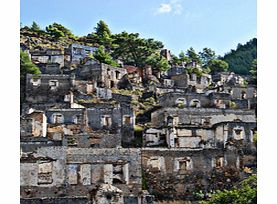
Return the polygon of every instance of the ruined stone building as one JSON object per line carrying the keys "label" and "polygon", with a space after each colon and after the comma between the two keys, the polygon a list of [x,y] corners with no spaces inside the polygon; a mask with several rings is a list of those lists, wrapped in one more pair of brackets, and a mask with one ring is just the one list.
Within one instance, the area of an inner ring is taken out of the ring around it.
{"label": "ruined stone building", "polygon": [[147,146],[159,145],[160,140],[163,140],[168,148],[174,147],[189,148],[216,148],[217,146],[221,147],[225,146],[229,139],[242,140],[245,142],[253,142],[253,136],[256,126],[255,112],[251,110],[229,110],[206,108],[162,108],[152,113],[151,119],[152,128],[146,131],[144,138],[146,147]]}
{"label": "ruined stone building", "polygon": [[76,75],[76,79],[88,80],[92,80],[93,84],[94,82],[94,87],[100,87],[113,88],[117,88],[117,85],[121,78],[127,73],[126,69],[113,67],[112,66],[101,63],[102,64],[94,63],[96,64],[84,65],[80,66],[76,71],[75,73]]}
{"label": "ruined stone building", "polygon": [[96,47],[92,47],[78,44],[71,44],[68,49],[70,54],[70,58],[69,60],[71,64],[80,64],[82,59],[88,57],[93,54],[93,52],[97,50],[97,48]]}
{"label": "ruined stone building", "polygon": [[[194,194],[201,191],[207,194],[216,189],[227,188],[256,170],[256,155],[255,134],[257,130],[256,111],[257,95],[255,86],[245,86],[244,79],[238,75],[223,73],[216,75],[203,74],[199,76],[185,72],[187,67],[199,67],[195,63],[171,68],[166,74],[152,70],[151,65],[141,68],[130,66],[115,67],[95,61],[90,57],[97,48],[78,44],[73,44],[63,49],[29,50],[32,61],[38,65],[42,73],[38,75],[27,74],[26,79],[25,99],[22,105],[20,120],[20,185],[21,203],[63,203],[122,204],[152,204],[157,200],[197,200]],[[161,54],[170,60],[172,56],[168,50],[163,50]],[[150,120],[138,120],[139,116]],[[138,131],[138,126],[143,128],[142,132]]]}
{"label": "ruined stone building", "polygon": [[22,203],[33,203],[46,202],[57,203],[61,202],[66,203],[139,203],[137,196],[141,191],[141,163],[140,156],[141,154],[139,149],[133,149],[103,148],[99,149],[85,148],[48,147],[39,147],[36,152],[30,152],[24,153],[21,157],[21,199]]}
{"label": "ruined stone building", "polygon": [[65,60],[63,51],[60,49],[48,49],[46,50],[35,50],[30,52],[31,58],[34,63],[39,66],[40,69],[43,74],[60,74],[62,70],[61,69],[63,66],[64,68],[64,62]]}

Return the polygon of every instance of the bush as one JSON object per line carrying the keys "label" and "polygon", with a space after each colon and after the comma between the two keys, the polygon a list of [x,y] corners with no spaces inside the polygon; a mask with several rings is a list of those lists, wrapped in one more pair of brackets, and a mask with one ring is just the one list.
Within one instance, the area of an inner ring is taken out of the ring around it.
{"label": "bush", "polygon": [[201,201],[200,204],[253,204],[257,202],[257,179],[256,175],[252,175],[240,183],[240,185],[230,190],[216,191],[216,193],[212,194],[210,199],[207,201]]}
{"label": "bush", "polygon": [[230,102],[229,104],[230,108],[235,109],[237,106],[235,102],[231,101]]}

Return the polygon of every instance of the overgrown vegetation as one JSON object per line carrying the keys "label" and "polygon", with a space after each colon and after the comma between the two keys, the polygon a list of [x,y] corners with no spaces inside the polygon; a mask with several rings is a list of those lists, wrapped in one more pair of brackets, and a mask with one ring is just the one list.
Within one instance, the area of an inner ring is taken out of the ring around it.
{"label": "overgrown vegetation", "polygon": [[37,75],[41,74],[40,69],[33,63],[29,57],[28,53],[24,52],[25,51],[20,50],[20,80],[25,84],[26,74],[32,74]]}
{"label": "overgrown vegetation", "polygon": [[20,90],[21,94],[20,98],[21,104],[25,99],[25,93],[26,79],[26,75],[29,74],[34,74],[34,76],[37,76],[42,73],[41,72],[39,68],[33,63],[29,57],[28,53],[24,52],[25,51],[20,50]]}
{"label": "overgrown vegetation", "polygon": [[252,65],[253,61],[257,59],[257,40],[258,39],[254,38],[250,40],[250,41],[243,45],[242,44],[238,44],[236,50],[232,50],[228,53],[224,55],[222,59],[228,63],[229,65],[229,70],[235,72],[235,73],[245,75],[250,74],[250,72]]}
{"label": "overgrown vegetation", "polygon": [[255,204],[257,201],[257,177],[256,175],[252,175],[243,181],[236,187],[230,190],[225,190],[219,191],[219,190],[212,194],[210,199],[207,201],[203,201],[199,203],[202,204]]}
{"label": "overgrown vegetation", "polygon": [[115,93],[123,95],[127,95],[130,96],[135,95],[140,96],[142,95],[142,91],[138,90],[133,90],[119,89],[112,88],[112,92]]}

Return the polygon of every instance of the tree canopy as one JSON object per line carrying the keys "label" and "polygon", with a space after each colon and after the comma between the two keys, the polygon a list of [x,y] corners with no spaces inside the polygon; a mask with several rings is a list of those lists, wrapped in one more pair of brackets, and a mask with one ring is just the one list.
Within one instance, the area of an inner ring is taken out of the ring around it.
{"label": "tree canopy", "polygon": [[25,51],[20,50],[20,80],[24,82],[23,83],[25,82],[26,74],[33,74],[37,75],[41,74],[40,69],[33,63],[29,57],[28,53],[24,52]]}
{"label": "tree canopy", "polygon": [[113,38],[110,30],[107,24],[102,20],[100,20],[97,24],[95,28],[94,27],[95,32],[92,33],[87,36],[91,41],[91,42],[96,43],[101,46],[101,45],[108,49],[111,49],[113,45]]}
{"label": "tree canopy", "polygon": [[200,56],[198,55],[194,49],[195,48],[190,47],[187,51],[186,53],[187,57],[191,60],[190,61],[198,63],[202,62],[201,61]]}
{"label": "tree canopy", "polygon": [[33,21],[33,22],[30,29],[35,32],[37,32],[41,31],[41,29],[37,23]]}
{"label": "tree canopy", "polygon": [[46,27],[46,32],[52,36],[53,37],[57,39],[62,38],[60,37],[65,37],[74,39],[76,38],[73,34],[69,29],[62,25],[57,23],[54,23]]}
{"label": "tree canopy", "polygon": [[250,69],[251,77],[251,81],[253,84],[257,84],[257,59],[254,59],[252,63],[252,65]]}
{"label": "tree canopy", "polygon": [[210,61],[216,59],[215,51],[214,51],[209,48],[203,48],[203,51],[201,52],[199,52],[199,54],[202,64],[203,67],[206,67]]}
{"label": "tree canopy", "polygon": [[151,66],[153,70],[164,71],[168,70],[170,66],[169,65],[169,64],[166,58],[157,53],[156,53],[154,54],[153,54],[146,59],[146,63]]}
{"label": "tree canopy", "polygon": [[93,54],[93,58],[97,60],[101,63],[103,63],[111,65],[117,67],[119,66],[117,62],[113,60],[109,53],[105,51],[105,47],[101,45]]}
{"label": "tree canopy", "polygon": [[229,66],[228,63],[222,60],[216,59],[212,59],[214,60],[210,60],[207,65],[207,66],[210,70],[212,74],[213,73],[227,71]]}
{"label": "tree canopy", "polygon": [[221,58],[229,64],[229,70],[235,72],[235,73],[245,75],[250,74],[250,72],[252,65],[253,60],[257,59],[257,40],[258,39],[254,38],[250,40],[250,41],[243,45],[239,43],[236,50],[231,50],[229,53],[225,54],[223,58]]}
{"label": "tree canopy", "polygon": [[147,63],[147,59],[152,55],[159,51],[163,46],[162,42],[154,40],[155,39],[148,39],[140,38],[138,33],[131,33],[124,32],[114,35],[114,39],[115,48],[112,53],[113,58],[119,58],[123,60],[125,64],[130,65],[141,67],[145,67]]}

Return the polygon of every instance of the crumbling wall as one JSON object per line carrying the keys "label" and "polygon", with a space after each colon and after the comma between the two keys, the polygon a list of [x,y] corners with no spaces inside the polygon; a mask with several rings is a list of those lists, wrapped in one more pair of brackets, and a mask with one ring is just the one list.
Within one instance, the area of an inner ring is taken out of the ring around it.
{"label": "crumbling wall", "polygon": [[122,68],[114,67],[113,66],[102,63],[101,64],[101,81],[104,85],[104,87],[109,88],[117,88],[117,85],[121,78],[127,73],[126,69]]}
{"label": "crumbling wall", "polygon": [[[83,109],[49,109],[46,111],[47,121],[50,124],[82,124],[85,119],[85,115],[83,113]],[[76,117],[80,117],[77,119],[76,121]]]}
{"label": "crumbling wall", "polygon": [[169,116],[178,118],[178,124],[186,125],[184,124],[196,125],[199,127],[211,127],[217,123],[226,122],[230,122],[238,120],[244,122],[256,122],[255,112],[251,110],[234,110],[226,109],[228,110],[205,108],[182,108],[184,109],[178,108],[161,108],[151,114],[151,122],[154,127],[162,127],[167,121],[167,117]]}
{"label": "crumbling wall", "polygon": [[89,55],[92,55],[94,51],[98,50],[97,49],[96,47],[92,47],[78,44],[73,44],[68,48],[70,49],[71,57],[71,64],[80,64],[80,60],[86,58],[84,57],[89,57]]}
{"label": "crumbling wall", "polygon": [[174,85],[177,87],[187,88],[187,87],[191,86],[195,87],[197,92],[199,93],[203,92],[203,88],[204,89],[209,86],[209,85],[212,81],[211,79],[211,75],[205,74],[201,76],[197,76],[197,75],[193,73],[189,74],[188,73],[185,73],[177,75],[171,77],[172,80],[174,80]]}
{"label": "crumbling wall", "polygon": [[[166,199],[176,199],[195,200],[194,193],[199,191],[206,192],[217,189],[229,188],[240,179],[239,171],[239,167],[236,166],[238,154],[238,151],[208,150],[193,150],[187,151],[175,148],[176,149],[148,148],[142,148],[142,163],[144,175],[144,181],[150,193],[155,195],[157,200]],[[158,158],[162,159],[165,162],[158,162],[154,169],[153,162],[149,162]],[[215,162],[221,160],[221,157],[223,162]]]}
{"label": "crumbling wall", "polygon": [[175,107],[179,105],[183,104],[182,107],[189,107],[191,106],[193,101],[199,101],[199,106],[202,107],[209,108],[207,107],[212,107],[211,104],[209,97],[204,94],[190,93],[177,93],[171,92],[173,93],[167,93],[162,95],[158,98],[159,104],[160,105],[164,107]]}
{"label": "crumbling wall", "polygon": [[42,74],[38,76],[30,75],[32,74],[27,74],[26,81],[26,101],[32,103],[59,103],[59,102],[63,103],[66,95],[69,93],[71,86],[71,79],[69,75],[52,75]]}
{"label": "crumbling wall", "polygon": [[105,106],[101,107],[101,105],[99,105],[94,108],[89,108],[87,109],[88,117],[88,123],[91,128],[94,129],[98,130],[99,129],[115,129],[119,127],[121,127],[121,122],[122,118],[121,111],[120,107],[116,107],[112,105]]}
{"label": "crumbling wall", "polygon": [[141,189],[141,169],[140,150],[138,149],[100,148],[102,149],[80,148],[50,147],[37,148],[36,153],[23,154],[21,158],[21,198],[34,198],[47,197],[51,198],[62,197],[75,197],[90,196],[92,191],[98,184],[109,183],[121,190],[123,195],[126,196],[133,195],[138,196]]}
{"label": "crumbling wall", "polygon": [[231,95],[233,99],[251,99],[256,98],[256,94],[257,92],[256,87],[250,87],[252,86],[244,87],[226,87],[228,86],[224,87],[224,90],[227,90]]}
{"label": "crumbling wall", "polygon": [[[58,64],[60,68],[64,66],[64,55],[62,51],[63,50],[57,49],[47,49],[45,50],[34,50],[30,52],[32,61],[37,64],[45,64],[43,65],[52,64]],[[56,74],[51,72],[48,74]],[[49,69],[48,72],[50,71]]]}
{"label": "crumbling wall", "polygon": [[92,80],[98,82],[98,85],[96,86],[100,86],[99,82],[101,82],[101,65],[97,63],[93,64],[85,65],[80,65],[74,72],[76,76],[76,79],[81,80]]}

